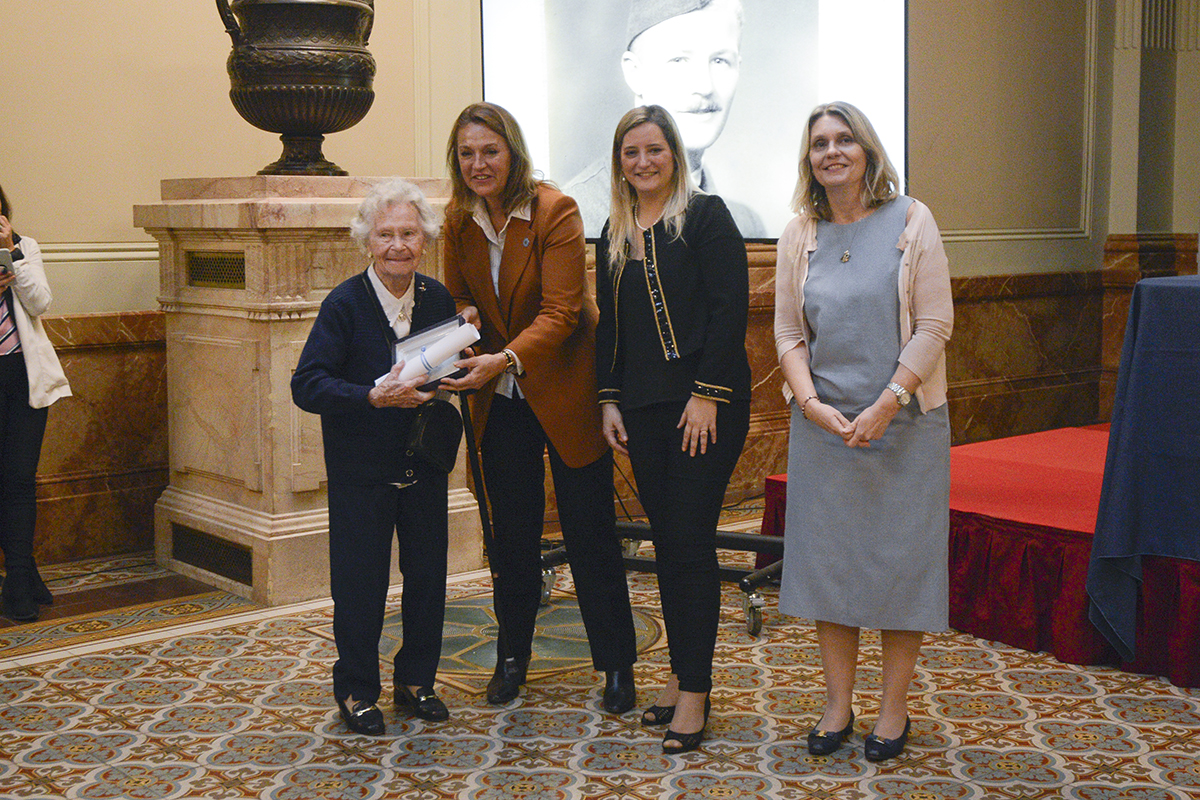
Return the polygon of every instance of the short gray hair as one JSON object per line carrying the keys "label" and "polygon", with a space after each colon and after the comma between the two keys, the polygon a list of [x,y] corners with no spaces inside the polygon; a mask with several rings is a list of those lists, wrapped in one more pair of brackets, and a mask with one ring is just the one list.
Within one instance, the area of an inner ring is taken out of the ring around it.
{"label": "short gray hair", "polygon": [[350,236],[362,249],[367,250],[367,239],[382,212],[391,206],[411,203],[417,211],[423,231],[427,239],[436,239],[441,226],[440,214],[431,206],[421,189],[409,181],[398,178],[393,178],[381,182],[375,185],[362,201],[350,223]]}

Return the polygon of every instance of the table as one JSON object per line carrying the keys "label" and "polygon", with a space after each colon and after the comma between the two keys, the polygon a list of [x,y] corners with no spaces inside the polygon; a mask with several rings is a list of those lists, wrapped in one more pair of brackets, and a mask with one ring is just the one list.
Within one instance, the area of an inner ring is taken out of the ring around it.
{"label": "table", "polygon": [[[1089,618],[1127,662],[1137,657],[1139,602],[1144,558],[1164,557],[1200,562],[1200,276],[1143,279],[1135,285],[1122,349],[1099,508],[1088,571]],[[1193,657],[1199,623],[1194,616],[1178,622],[1194,629],[1166,642],[1149,643],[1157,647],[1181,648],[1180,658]],[[1181,607],[1196,607],[1200,598],[1188,596]]]}

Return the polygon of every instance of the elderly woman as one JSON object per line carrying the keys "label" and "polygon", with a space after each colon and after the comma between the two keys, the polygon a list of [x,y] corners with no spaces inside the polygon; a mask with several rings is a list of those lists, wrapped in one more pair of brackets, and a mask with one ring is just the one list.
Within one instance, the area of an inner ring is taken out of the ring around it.
{"label": "elderly woman", "polygon": [[597,362],[605,438],[615,450],[629,455],[641,501],[652,527],[663,615],[670,647],[671,677],[655,703],[642,716],[643,725],[670,725],[663,741],[663,752],[678,753],[698,748],[708,718],[713,656],[721,604],[715,533],[724,495],[748,433],[751,380],[745,345],[748,310],[748,268],[745,244],[722,198],[698,192],[690,180],[685,151],[673,119],[660,105],[632,109],[618,123],[612,146],[612,209],[597,252],[597,292],[600,309]]}
{"label": "elderly woman", "polygon": [[792,406],[781,612],[815,620],[826,685],[826,708],[806,740],[810,754],[829,755],[853,734],[852,702],[860,627],[882,629],[882,692],[878,720],[865,741],[865,758],[878,762],[901,754],[911,728],[906,699],[925,631],[944,631],[948,623],[948,555],[949,432],[944,349],[951,333],[953,312],[946,255],[930,210],[915,199],[898,195],[899,179],[867,117],[849,103],[835,102],[814,108],[806,124],[793,207],[799,216],[790,222],[778,244],[775,334],[786,394]]}
{"label": "elderly woman", "polygon": [[17,234],[10,225],[11,210],[6,196],[0,188],[0,453],[0,542],[5,558],[5,576],[2,592],[4,615],[18,622],[36,621],[40,605],[50,604],[53,598],[38,573],[33,553],[36,512],[35,478],[50,404],[72,392],[39,317],[49,308],[52,298],[37,241]]}
{"label": "elderly woman", "polygon": [[381,690],[378,646],[383,625],[393,531],[397,537],[399,569],[403,575],[402,615],[403,645],[394,657],[393,685],[395,706],[428,721],[445,720],[449,713],[433,689],[440,653],[445,601],[448,536],[447,475],[406,450],[403,445],[417,407],[435,396],[419,389],[426,377],[399,380],[402,363],[392,364],[393,344],[397,339],[454,316],[454,303],[444,285],[418,272],[427,245],[438,235],[439,218],[417,187],[398,178],[377,185],[363,201],[351,225],[351,235],[370,257],[369,268],[336,286],[323,302],[290,384],[295,404],[304,410],[320,415],[328,482],[330,571],[338,659],[333,668],[334,695],[346,724],[355,732],[377,736],[385,731],[383,717],[376,705]]}
{"label": "elderly woman", "polygon": [[635,633],[619,541],[615,529],[612,454],[601,434],[594,365],[596,306],[587,291],[583,226],[575,201],[535,177],[524,138],[515,119],[502,107],[480,102],[464,109],[455,122],[446,148],[453,190],[445,227],[445,279],[461,313],[482,329],[479,354],[460,363],[469,371],[463,378],[443,381],[451,389],[479,389],[471,403],[476,429],[481,431],[482,470],[495,524],[496,547],[489,554],[498,579],[493,598],[502,623],[496,670],[486,690],[489,703],[502,705],[516,698],[526,677],[541,589],[541,541],[545,511],[543,455],[548,452],[563,537],[595,668],[606,675],[601,706],[610,713],[627,712],[636,702],[632,666],[636,658]]}

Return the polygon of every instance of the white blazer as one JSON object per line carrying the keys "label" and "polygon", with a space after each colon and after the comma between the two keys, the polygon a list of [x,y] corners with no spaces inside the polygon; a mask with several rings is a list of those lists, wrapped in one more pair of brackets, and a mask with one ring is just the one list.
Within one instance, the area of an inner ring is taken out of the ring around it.
{"label": "white blazer", "polygon": [[37,408],[49,406],[59,398],[71,395],[71,390],[56,354],[44,330],[40,317],[49,307],[53,297],[46,276],[38,243],[28,236],[21,236],[18,246],[24,256],[14,262],[12,267],[16,280],[11,286],[14,293],[13,313],[28,376],[30,407]]}

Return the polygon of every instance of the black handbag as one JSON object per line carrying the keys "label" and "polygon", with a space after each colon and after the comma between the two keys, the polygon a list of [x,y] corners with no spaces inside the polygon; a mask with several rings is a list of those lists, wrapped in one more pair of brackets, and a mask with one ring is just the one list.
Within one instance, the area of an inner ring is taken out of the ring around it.
{"label": "black handbag", "polygon": [[459,412],[450,402],[434,398],[418,406],[409,430],[406,447],[412,454],[444,473],[449,473],[454,467],[463,433],[463,422]]}

